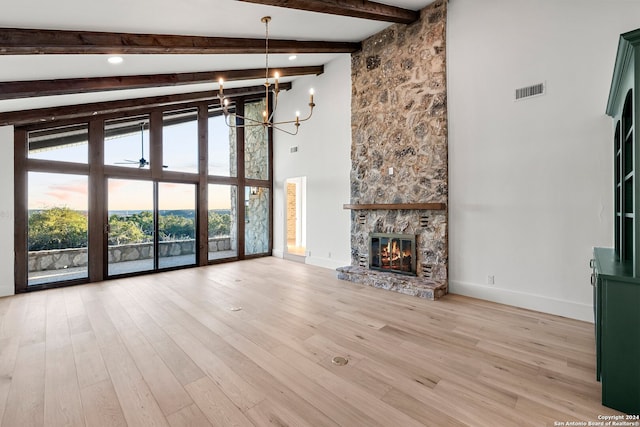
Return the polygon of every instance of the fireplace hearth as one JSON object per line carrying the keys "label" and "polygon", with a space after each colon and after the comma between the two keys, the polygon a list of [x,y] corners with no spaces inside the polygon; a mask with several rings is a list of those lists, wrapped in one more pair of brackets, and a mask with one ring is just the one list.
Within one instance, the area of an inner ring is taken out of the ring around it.
{"label": "fireplace hearth", "polygon": [[379,233],[373,233],[370,235],[369,256],[369,268],[375,270],[385,271],[414,276],[416,275],[416,252],[415,235]]}
{"label": "fireplace hearth", "polygon": [[357,283],[432,300],[438,299],[445,295],[448,289],[446,255],[446,204],[404,203],[402,204],[351,204],[344,207],[352,210],[351,249],[352,265],[338,268],[338,278]]}

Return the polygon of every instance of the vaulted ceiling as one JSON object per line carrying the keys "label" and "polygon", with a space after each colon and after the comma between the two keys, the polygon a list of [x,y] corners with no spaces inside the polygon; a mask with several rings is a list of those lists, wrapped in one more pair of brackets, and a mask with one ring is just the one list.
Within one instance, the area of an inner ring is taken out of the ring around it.
{"label": "vaulted ceiling", "polygon": [[[387,0],[380,2],[357,0],[121,0],[102,1],[70,0],[55,2],[39,0],[19,0],[0,13],[0,113],[67,105],[116,101],[146,97],[179,96],[218,89],[217,78],[225,77],[225,92],[262,85],[264,78],[265,56],[265,27],[261,20],[264,15],[273,17],[269,27],[269,67],[281,69],[281,82],[295,84],[295,79],[305,75],[322,74],[324,65],[340,55],[347,55],[359,49],[361,41],[394,23],[408,24],[416,20],[420,10],[434,0]],[[106,60],[113,55],[120,55],[124,62],[114,65]]]}

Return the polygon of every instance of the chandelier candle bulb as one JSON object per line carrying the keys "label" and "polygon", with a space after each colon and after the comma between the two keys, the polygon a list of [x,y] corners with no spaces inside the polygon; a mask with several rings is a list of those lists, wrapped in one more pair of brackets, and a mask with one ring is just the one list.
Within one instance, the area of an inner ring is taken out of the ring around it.
{"label": "chandelier candle bulb", "polygon": [[309,90],[310,98],[310,104],[313,104],[314,102],[314,90],[313,88]]}

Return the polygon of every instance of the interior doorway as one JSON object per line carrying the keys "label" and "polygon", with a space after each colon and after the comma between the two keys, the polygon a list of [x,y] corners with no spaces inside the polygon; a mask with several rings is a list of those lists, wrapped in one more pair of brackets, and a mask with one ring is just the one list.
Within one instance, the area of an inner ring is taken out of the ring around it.
{"label": "interior doorway", "polygon": [[297,177],[293,178],[288,178],[285,183],[286,204],[285,208],[286,216],[286,254],[301,257],[306,257],[306,177]]}

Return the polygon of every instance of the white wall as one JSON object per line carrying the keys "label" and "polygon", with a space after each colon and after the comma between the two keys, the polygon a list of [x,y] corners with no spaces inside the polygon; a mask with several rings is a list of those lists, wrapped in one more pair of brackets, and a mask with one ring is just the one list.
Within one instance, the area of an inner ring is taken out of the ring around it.
{"label": "white wall", "polygon": [[[605,110],[619,34],[640,27],[640,3],[632,1],[558,0],[451,0],[449,4],[447,44],[448,65],[450,217],[450,288],[452,292],[589,321],[593,320],[589,262],[593,246],[613,246],[612,123]],[[514,103],[514,89],[546,81],[547,95]],[[488,285],[488,275],[495,275],[495,285]]]}
{"label": "white wall", "polygon": [[[290,91],[281,92],[275,120],[288,120],[299,110],[304,117],[308,111],[309,89],[314,87],[316,108],[311,120],[302,124],[297,136],[291,136],[275,130],[274,134],[274,255],[282,257],[285,247],[285,179],[307,176],[307,234],[306,247],[308,255],[306,263],[331,268],[350,265],[350,212],[341,207],[350,200],[351,96],[350,55],[344,55],[324,66],[324,74],[297,80]],[[298,146],[298,153],[289,153],[292,146]]]}
{"label": "white wall", "polygon": [[12,126],[0,127],[0,238],[0,297],[14,294],[14,181],[13,150],[14,142]]}

